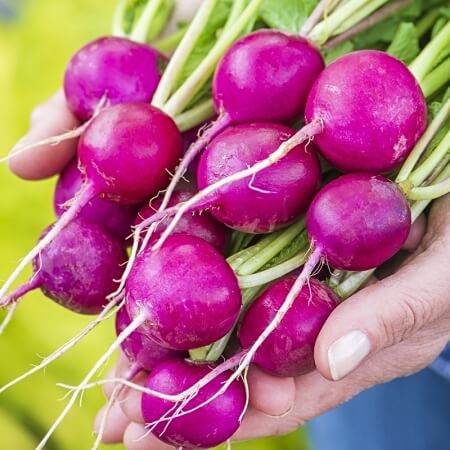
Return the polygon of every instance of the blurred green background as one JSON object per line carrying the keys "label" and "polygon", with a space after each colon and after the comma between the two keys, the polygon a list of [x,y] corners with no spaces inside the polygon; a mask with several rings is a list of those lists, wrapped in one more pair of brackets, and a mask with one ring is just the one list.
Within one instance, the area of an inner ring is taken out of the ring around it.
{"label": "blurred green background", "polygon": [[[109,0],[0,0],[0,76],[0,156],[5,155],[14,144],[27,130],[29,114],[34,106],[48,97],[60,86],[65,66],[71,55],[88,40],[109,32],[110,21],[115,1]],[[55,386],[58,381],[76,385],[113,338],[112,325],[110,321],[94,332],[73,350],[48,368],[46,372],[35,375],[0,396],[0,450],[26,450],[34,448],[64,406],[63,391]],[[28,295],[17,311],[12,323],[0,340],[0,386],[19,375],[77,333],[89,320],[69,312],[43,297],[39,291]],[[34,244],[38,235],[53,219],[51,198],[54,180],[32,183],[19,180],[10,174],[6,164],[0,166],[0,279],[4,280],[20,259]],[[47,449],[79,450],[91,448],[93,442],[92,425],[95,414],[104,401],[100,389],[85,394],[81,408],[77,405],[56,432]],[[304,438],[295,433],[288,437],[241,444],[232,447],[241,450],[301,450],[305,449]]]}

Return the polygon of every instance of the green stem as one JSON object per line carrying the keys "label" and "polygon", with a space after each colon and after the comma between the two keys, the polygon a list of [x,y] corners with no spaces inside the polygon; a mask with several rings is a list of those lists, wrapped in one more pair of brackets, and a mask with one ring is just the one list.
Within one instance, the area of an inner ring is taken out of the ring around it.
{"label": "green stem", "polygon": [[237,20],[244,10],[247,2],[247,0],[234,0],[233,3],[229,16],[226,23],[224,27],[224,31],[225,30],[232,26],[236,20]]}
{"label": "green stem", "polygon": [[267,284],[284,276],[296,269],[304,265],[308,257],[310,245],[308,243],[300,252],[299,254],[280,264],[260,272],[244,276],[238,276],[239,284],[242,290]]}
{"label": "green stem", "polygon": [[411,186],[412,188],[419,187],[427,178],[433,171],[434,169],[439,163],[450,151],[450,129],[438,145],[419,167],[413,171],[406,181],[402,184],[402,188],[406,187],[405,191],[407,195],[409,191],[408,186]]}
{"label": "green stem", "polygon": [[422,19],[417,22],[416,27],[417,36],[420,38],[432,27],[437,19],[441,14],[441,10],[440,12],[441,7],[437,7],[435,8],[430,10]]}
{"label": "green stem", "polygon": [[404,163],[396,179],[396,183],[401,183],[407,180],[422,155],[431,141],[450,115],[450,98],[442,107],[425,132],[419,140],[407,159]]}
{"label": "green stem", "polygon": [[287,246],[292,242],[294,238],[302,232],[305,228],[305,219],[303,218],[281,232],[275,240],[263,248],[254,256],[250,258],[237,269],[237,275],[241,277],[255,273],[283,250]]}
{"label": "green stem", "polygon": [[153,47],[163,53],[172,53],[178,46],[182,40],[186,33],[188,28],[187,26],[184,26],[174,33],[163,38],[158,40],[157,42],[153,43]]}
{"label": "green stem", "polygon": [[450,44],[450,20],[446,25],[428,44],[422,51],[418,57],[411,63],[409,67],[411,71],[415,76],[420,85],[424,79],[428,75],[435,65],[440,55]]}
{"label": "green stem", "polygon": [[119,37],[125,37],[126,33],[123,27],[123,18],[126,11],[127,3],[128,0],[119,0],[114,12],[113,16],[112,27],[112,35]]}
{"label": "green stem", "polygon": [[[194,47],[208,23],[210,17],[214,10],[218,0],[205,0],[200,7],[174,54],[172,56],[161,79],[152,101],[152,104],[157,107],[162,108],[169,97],[176,82],[182,70]],[[172,117],[173,117],[182,110],[173,112]]]}
{"label": "green stem", "polygon": [[234,24],[227,29],[225,29],[214,46],[206,57],[179,89],[175,92],[167,103],[162,108],[165,112],[173,117],[182,112],[195,95],[204,84],[212,75],[218,62],[229,47],[239,36],[258,12],[263,0],[252,0]]}
{"label": "green stem", "polygon": [[418,187],[412,188],[408,194],[408,199],[413,200],[433,200],[441,197],[449,193],[450,193],[450,177],[445,180],[439,183],[432,185],[424,187]]}
{"label": "green stem", "polygon": [[381,6],[390,1],[388,0],[376,0],[372,1],[369,1],[363,6],[359,9],[345,21],[335,30],[335,34],[340,34],[353,27],[367,17],[368,17]]}
{"label": "green stem", "polygon": [[[428,206],[432,200],[428,199],[414,202],[411,207],[412,221],[415,222],[420,215]],[[434,181],[438,183],[444,181],[450,177],[450,165],[448,165],[436,178]]]}
{"label": "green stem", "polygon": [[343,280],[345,276],[346,272],[341,270],[334,270],[331,275],[331,276],[328,281],[328,284],[331,289],[336,289],[339,285]]}
{"label": "green stem", "polygon": [[259,253],[259,252],[278,238],[280,232],[276,232],[268,235],[261,239],[258,243],[231,256],[226,260],[230,265],[234,271],[237,271],[239,267],[251,258]]}
{"label": "green stem", "polygon": [[377,269],[372,269],[367,271],[361,272],[353,272],[337,287],[335,289],[336,294],[343,300],[344,300],[352,295],[368,282],[376,270]]}
{"label": "green stem", "polygon": [[450,57],[444,60],[444,61],[425,77],[422,83],[422,89],[425,97],[429,97],[436,92],[445,85],[447,84],[450,78]]}
{"label": "green stem", "polygon": [[387,0],[349,0],[316,25],[309,34],[308,38],[319,46],[325,43],[330,37],[344,32],[356,23],[369,15],[380,6],[387,2]]}
{"label": "green stem", "polygon": [[146,43],[148,33],[152,25],[159,8],[162,6],[164,0],[149,0],[145,6],[139,18],[136,23],[133,27],[130,33],[129,38],[134,41],[142,43]]}
{"label": "green stem", "polygon": [[210,119],[214,116],[215,112],[214,104],[212,99],[207,99],[199,104],[184,112],[175,117],[175,121],[177,125],[181,132],[189,130],[205,122]]}

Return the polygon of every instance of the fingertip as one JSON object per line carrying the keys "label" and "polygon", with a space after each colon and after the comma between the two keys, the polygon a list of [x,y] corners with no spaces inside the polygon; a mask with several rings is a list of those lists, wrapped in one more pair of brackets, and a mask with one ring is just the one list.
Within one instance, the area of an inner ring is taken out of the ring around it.
{"label": "fingertip", "polygon": [[[126,388],[119,400],[121,408],[125,415],[133,422],[140,423],[144,423],[141,408],[141,400],[142,394],[138,391],[131,388]],[[141,372],[134,378],[133,382],[142,386],[144,385],[146,380],[147,374],[143,372]]]}
{"label": "fingertip", "polygon": [[295,382],[293,378],[286,378],[276,377],[268,374],[253,365],[248,372],[248,380],[250,392],[250,401],[252,406],[266,415],[276,417],[283,416],[293,408],[295,400]]}
{"label": "fingertip", "polygon": [[28,132],[16,145],[9,155],[15,155],[8,160],[10,170],[19,177],[28,180],[34,180],[47,178],[60,173],[76,154],[78,139],[74,138],[62,141],[56,145],[44,145],[21,152],[23,146],[61,135],[61,134],[79,127],[80,123],[67,107],[63,93],[59,91],[56,95],[34,109],[31,115],[31,126]]}
{"label": "fingertip", "polygon": [[166,444],[161,441],[156,437],[142,424],[135,423],[131,423],[126,429],[124,435],[123,441],[124,445],[127,450],[173,450],[173,447]]}
{"label": "fingertip", "polygon": [[426,232],[427,224],[427,220],[424,214],[421,214],[416,220],[412,226],[409,235],[403,246],[404,249],[408,251],[413,252],[417,249],[421,242]]}
{"label": "fingertip", "polygon": [[[102,443],[109,444],[118,443],[122,442],[125,431],[130,422],[127,416],[122,411],[120,407],[116,404],[111,409],[108,415],[107,423],[102,436]],[[97,435],[101,426],[101,423],[107,408],[105,405],[98,413],[95,419],[94,426],[94,433]]]}

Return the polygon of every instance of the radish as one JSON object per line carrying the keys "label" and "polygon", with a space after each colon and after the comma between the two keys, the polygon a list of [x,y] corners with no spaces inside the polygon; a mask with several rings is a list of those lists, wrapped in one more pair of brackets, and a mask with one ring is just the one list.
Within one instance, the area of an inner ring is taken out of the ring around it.
{"label": "radish", "polygon": [[241,294],[235,274],[222,255],[212,246],[198,237],[186,235],[173,235],[167,241],[156,253],[149,248],[139,256],[129,276],[125,290],[126,305],[129,315],[146,335],[161,345],[178,350],[186,350],[207,345],[225,336],[234,326],[241,307]]}
{"label": "radish", "polygon": [[291,122],[303,112],[307,95],[315,79],[324,67],[324,61],[319,51],[304,38],[274,30],[258,30],[240,39],[231,46],[223,57],[216,69],[213,84],[213,100],[218,118],[199,138],[189,149],[178,168],[167,190],[160,211],[165,209],[176,185],[195,158],[209,142],[231,124],[262,121],[273,122]]}
{"label": "radish", "polygon": [[[146,394],[142,395],[141,406],[142,413],[146,424],[157,424],[150,429],[154,435],[168,444],[186,449],[214,447],[228,440],[237,430],[246,407],[246,393],[243,381],[235,380],[224,393],[205,405],[201,406],[204,401],[209,399],[216,394],[232,372],[228,371],[223,373],[200,389],[193,399],[187,401],[183,408],[183,414],[166,421],[160,421],[174,410],[174,403]],[[163,363],[156,367],[149,376],[144,387],[166,394],[177,394],[189,388],[212,371],[212,367],[191,363],[184,360],[172,360]]]}
{"label": "radish", "polygon": [[[1,305],[5,306],[20,299],[25,294],[34,289],[40,288],[46,296],[63,306],[75,312],[86,314],[99,314],[107,303],[106,297],[115,287],[115,279],[120,278],[123,270],[120,266],[127,260],[127,255],[121,244],[99,225],[77,219],[69,224],[55,239],[48,247],[41,251],[39,255],[33,261],[34,275],[30,281],[26,283],[4,299]],[[51,228],[49,228],[42,234],[43,238]]]}
{"label": "radish", "polygon": [[98,196],[102,196],[121,204],[138,204],[153,196],[168,183],[170,170],[174,168],[181,154],[181,135],[172,119],[161,111],[147,104],[129,103],[114,106],[104,110],[89,124],[80,139],[78,149],[80,168],[86,180],[70,207],[61,217],[52,229],[22,261],[0,290],[1,300],[11,285],[24,268],[49,244],[68,223],[76,217],[85,205]]}
{"label": "radish", "polygon": [[[188,355],[186,352],[178,351],[162,347],[142,333],[138,329],[124,340],[121,345],[122,350],[132,364],[136,371],[144,370],[149,371],[153,370],[158,364],[170,359],[181,358]],[[123,307],[117,312],[115,326],[117,335],[119,335],[130,325],[131,321],[126,308]]]}
{"label": "radish", "polygon": [[[104,227],[120,241],[124,241],[131,234],[131,230],[136,214],[137,210],[136,206],[124,205],[105,199],[99,198],[95,198],[87,204],[80,212],[79,217],[88,222],[95,223]],[[77,165],[77,160],[73,160],[62,172],[55,188],[54,197],[54,210],[59,219],[70,205],[70,201],[74,198],[83,185],[83,176]]]}
{"label": "radish", "polygon": [[109,106],[121,103],[146,103],[150,102],[161,78],[162,72],[167,60],[161,53],[149,46],[119,37],[103,37],[89,43],[76,52],[67,66],[64,79],[64,89],[68,105],[71,110],[82,122],[91,118],[103,98]]}
{"label": "radish", "polygon": [[[327,138],[320,141],[321,147],[319,151],[331,160],[333,150],[340,151],[338,147],[331,146],[325,149],[324,145],[348,139],[348,147],[352,152],[342,151],[348,156],[346,170],[358,171],[358,167],[365,164],[361,158],[373,160],[373,168],[369,172],[379,172],[392,169],[403,162],[425,129],[427,121],[427,112],[425,100],[420,87],[407,67],[395,58],[383,52],[375,50],[362,50],[347,54],[336,60],[322,72],[311,91],[307,101],[306,115],[309,122],[267,157],[240,171],[219,180],[205,188],[192,198],[180,206],[171,224],[160,239],[161,244],[171,232],[183,214],[229,186],[245,178],[254,177],[261,171],[271,167],[283,158],[294,148],[306,141],[317,140],[318,136],[323,134]],[[379,143],[379,150],[370,143],[382,133],[383,138]],[[386,116],[393,120],[395,115],[395,128],[386,123]],[[364,106],[366,101],[370,102],[371,107],[370,111]],[[364,153],[366,148],[371,149],[372,154],[368,155]],[[321,80],[334,80],[327,84],[322,84]],[[398,86],[398,79],[403,80],[403,85]],[[354,78],[359,84],[347,81]],[[335,121],[333,111],[339,113]],[[365,120],[358,123],[360,116]],[[390,87],[390,91],[386,91],[386,86]],[[392,104],[392,99],[398,100]],[[339,153],[334,158],[339,159]],[[353,90],[346,88],[353,86]]]}
{"label": "radish", "polygon": [[[174,231],[174,234],[189,234],[203,239],[215,247],[220,252],[224,254],[228,247],[230,240],[230,231],[219,222],[214,219],[207,211],[200,213],[195,213],[183,217]],[[135,225],[139,226],[142,221],[153,216],[161,204],[163,198],[159,197],[155,200],[151,201],[151,205],[145,205],[139,212],[135,221]],[[180,190],[175,192],[170,201],[169,206],[175,205],[180,202],[184,202],[195,194],[187,190]],[[159,223],[152,237],[152,241],[157,240],[166,227],[169,219],[165,219]]]}
{"label": "radish", "polygon": [[[283,377],[296,377],[309,372],[315,368],[314,357],[314,345],[320,330],[328,317],[336,307],[339,301],[331,289],[312,277],[308,286],[304,286],[283,319],[278,326],[255,353],[253,363],[270,374]],[[245,349],[250,348],[259,336],[270,323],[283,303],[295,281],[295,277],[290,276],[275,283],[263,292],[252,304],[243,317],[238,333],[241,347]]]}
{"label": "radish", "polygon": [[[261,172],[258,176],[230,184],[210,196],[205,196],[202,203],[193,202],[197,195],[181,204],[157,215],[143,222],[140,227],[147,226],[163,217],[177,213],[185,204],[192,203],[194,209],[212,207],[211,214],[231,228],[249,233],[267,233],[287,225],[306,210],[320,183],[320,166],[312,146],[299,145],[291,153],[267,170]],[[231,126],[212,141],[202,156],[199,164],[197,180],[200,188],[205,190],[212,185],[268,157],[284,142],[294,134],[293,130],[285,126],[265,123]]]}
{"label": "radish", "polygon": [[398,167],[406,158],[427,127],[427,107],[421,88],[408,68],[400,61],[384,52],[372,50],[364,50],[345,55],[334,62],[319,76],[310,93],[306,106],[305,116],[307,124],[317,120],[322,120],[324,124],[323,132],[318,134],[314,140],[321,154],[335,167],[346,172],[362,171],[376,173],[386,172]]}

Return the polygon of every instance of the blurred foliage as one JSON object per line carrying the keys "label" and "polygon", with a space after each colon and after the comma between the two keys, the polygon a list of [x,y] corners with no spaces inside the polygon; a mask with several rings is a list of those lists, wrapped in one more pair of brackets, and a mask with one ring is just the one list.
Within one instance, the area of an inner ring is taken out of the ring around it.
{"label": "blurred foliage", "polygon": [[[110,0],[29,0],[16,2],[23,5],[16,23],[0,21],[0,155],[5,155],[18,139],[27,131],[29,113],[34,106],[48,97],[60,87],[65,65],[72,54],[85,42],[102,34],[108,33],[114,2]],[[107,323],[94,332],[67,355],[50,366],[45,373],[38,374],[0,395],[0,448],[6,450],[28,450],[34,447],[63,408],[64,402],[60,401],[65,392],[55,386],[58,381],[76,385],[113,338],[112,323]],[[0,337],[0,386],[22,373],[77,333],[91,319],[74,315],[44,298],[40,291],[27,296],[4,335]],[[22,181],[12,176],[4,163],[0,168],[1,199],[0,204],[0,279],[4,280],[24,254],[33,246],[40,231],[53,220],[52,205],[53,180],[32,183]],[[91,430],[95,413],[104,401],[100,389],[84,394],[82,408],[75,407],[54,435],[47,449],[82,450],[91,448],[93,438]],[[305,441],[295,433],[288,437],[240,444],[232,447],[241,450],[303,450]]]}

